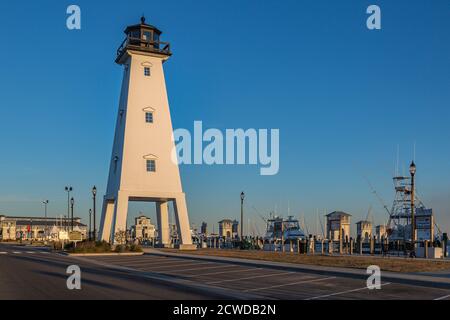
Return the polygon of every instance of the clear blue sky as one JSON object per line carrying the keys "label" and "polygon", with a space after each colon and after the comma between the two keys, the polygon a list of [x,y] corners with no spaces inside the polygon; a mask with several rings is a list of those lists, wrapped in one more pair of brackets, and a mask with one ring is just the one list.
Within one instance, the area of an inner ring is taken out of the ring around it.
{"label": "clear blue sky", "polygon": [[[344,210],[354,215],[354,222],[365,216],[370,205],[374,207],[375,223],[382,223],[386,215],[364,179],[366,175],[389,206],[394,197],[391,180],[398,144],[401,162],[406,168],[413,156],[413,146],[416,142],[418,191],[423,201],[435,209],[438,221],[447,231],[450,226],[450,107],[450,1],[407,1],[249,1],[74,1],[82,9],[82,31],[69,31],[66,27],[66,8],[72,1],[45,1],[0,2],[0,37],[2,41],[0,83],[1,122],[0,213],[14,215],[43,215],[42,199],[50,199],[50,215],[65,214],[66,203],[64,185],[73,185],[77,202],[76,215],[86,218],[90,203],[90,189],[95,183],[101,193],[98,206],[105,191],[121,78],[121,68],[114,64],[115,52],[124,37],[123,30],[127,25],[136,23],[143,12],[148,21],[163,30],[163,40],[171,42],[174,54],[165,67],[174,127],[192,128],[193,120],[202,120],[205,127],[226,128],[280,128],[280,174],[263,178],[255,166],[182,166],[181,171],[192,223],[209,222],[210,227],[222,218],[239,218],[239,194],[243,189],[247,193],[246,212],[262,232],[262,224],[252,206],[264,214],[276,208],[285,215],[289,202],[291,214],[306,216],[310,230],[315,228],[315,211]],[[369,31],[366,27],[366,7],[377,3],[382,9],[382,31]],[[131,205],[130,218],[141,210],[153,217],[153,208]]]}

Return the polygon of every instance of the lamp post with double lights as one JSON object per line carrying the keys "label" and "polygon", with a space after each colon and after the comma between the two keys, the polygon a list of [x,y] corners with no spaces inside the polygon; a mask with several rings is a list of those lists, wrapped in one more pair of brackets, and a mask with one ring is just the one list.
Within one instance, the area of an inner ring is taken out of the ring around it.
{"label": "lamp post with double lights", "polygon": [[415,234],[416,230],[415,221],[415,182],[416,166],[414,162],[415,161],[413,161],[410,166],[409,170],[411,177],[411,199],[410,197],[411,203],[411,232],[412,230],[411,239],[414,251],[415,245]]}
{"label": "lamp post with double lights", "polygon": [[48,235],[47,220],[47,208],[49,201],[50,200],[47,200],[43,201],[43,202],[45,209],[45,223],[44,236],[47,240]]}
{"label": "lamp post with double lights", "polygon": [[95,185],[92,189],[93,201],[93,240],[95,243],[96,239],[96,199],[97,189]]}
{"label": "lamp post with double lights", "polygon": [[[70,192],[74,190],[73,189],[71,186],[67,186],[66,185],[65,190],[67,193],[67,218],[71,217],[70,216]],[[67,222],[66,220],[66,224],[67,226]]]}

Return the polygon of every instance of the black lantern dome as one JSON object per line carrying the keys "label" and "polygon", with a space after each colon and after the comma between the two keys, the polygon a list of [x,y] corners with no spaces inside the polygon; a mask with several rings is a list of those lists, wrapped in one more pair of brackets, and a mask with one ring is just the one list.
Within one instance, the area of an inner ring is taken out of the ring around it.
{"label": "black lantern dome", "polygon": [[160,41],[160,37],[162,33],[158,28],[152,25],[146,23],[146,19],[143,15],[141,18],[140,24],[132,25],[127,27],[124,32],[126,34],[126,38],[118,49],[116,62],[119,62],[124,54],[129,50],[145,52],[152,54],[162,55],[167,57],[171,55],[170,47],[169,43]]}

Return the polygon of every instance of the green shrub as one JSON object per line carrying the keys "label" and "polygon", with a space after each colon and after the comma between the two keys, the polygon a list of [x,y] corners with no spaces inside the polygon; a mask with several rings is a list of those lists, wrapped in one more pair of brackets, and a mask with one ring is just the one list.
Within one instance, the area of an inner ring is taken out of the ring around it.
{"label": "green shrub", "polygon": [[118,253],[131,252],[142,252],[142,248],[138,245],[133,244],[121,245],[117,245],[113,247],[108,243],[104,241],[92,242],[94,241],[84,241],[76,244],[72,243],[66,244],[65,248],[68,252],[73,253],[105,253],[114,252]]}
{"label": "green shrub", "polygon": [[65,248],[68,252],[75,253],[104,253],[111,252],[112,250],[111,245],[105,241],[96,241],[98,242],[90,241],[82,241],[84,242],[79,242],[75,245],[74,243],[70,243],[65,246]]}
{"label": "green shrub", "polygon": [[116,246],[114,251],[117,253],[132,252],[142,252],[142,248],[138,245],[132,244],[128,244],[130,245],[118,245]]}

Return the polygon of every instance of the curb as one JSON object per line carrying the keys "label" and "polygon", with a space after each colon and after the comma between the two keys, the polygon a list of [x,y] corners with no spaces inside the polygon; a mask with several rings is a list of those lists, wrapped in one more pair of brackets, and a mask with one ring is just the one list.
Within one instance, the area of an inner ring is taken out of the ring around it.
{"label": "curb", "polygon": [[103,256],[140,256],[146,254],[143,252],[126,252],[124,253],[63,253],[64,255],[76,257],[84,257]]}

